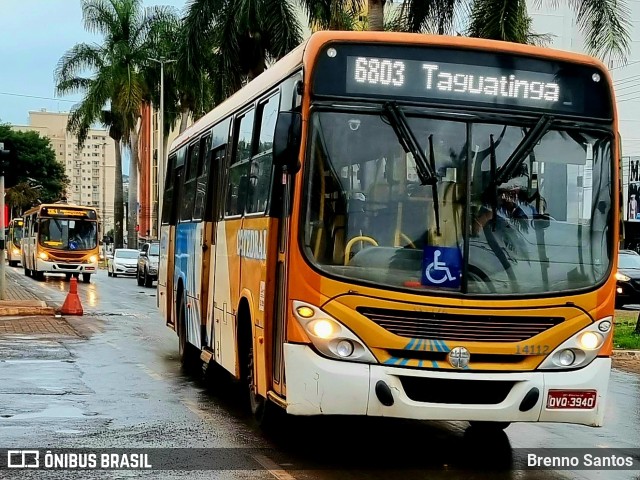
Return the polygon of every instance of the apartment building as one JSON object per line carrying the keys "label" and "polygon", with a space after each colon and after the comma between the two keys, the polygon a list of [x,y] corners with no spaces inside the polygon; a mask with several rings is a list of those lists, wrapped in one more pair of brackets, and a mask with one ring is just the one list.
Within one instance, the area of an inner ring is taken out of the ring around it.
{"label": "apartment building", "polygon": [[43,110],[29,112],[29,125],[13,125],[14,130],[25,131],[36,131],[42,136],[49,138],[57,160],[65,166],[65,172],[70,181],[66,194],[69,203],[97,207],[102,223],[102,232],[106,233],[114,227],[115,159],[115,144],[104,129],[91,129],[83,146],[79,146],[77,138],[66,130],[69,113],[50,112]]}

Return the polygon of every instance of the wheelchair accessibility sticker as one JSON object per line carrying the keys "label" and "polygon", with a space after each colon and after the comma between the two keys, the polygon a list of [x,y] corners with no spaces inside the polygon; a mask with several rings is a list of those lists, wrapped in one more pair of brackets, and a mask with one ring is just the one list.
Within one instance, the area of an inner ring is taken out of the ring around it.
{"label": "wheelchair accessibility sticker", "polygon": [[442,247],[426,246],[424,250],[422,269],[422,277],[421,281],[423,285],[444,287],[447,288],[459,288],[461,284],[462,256],[460,249],[456,247]]}

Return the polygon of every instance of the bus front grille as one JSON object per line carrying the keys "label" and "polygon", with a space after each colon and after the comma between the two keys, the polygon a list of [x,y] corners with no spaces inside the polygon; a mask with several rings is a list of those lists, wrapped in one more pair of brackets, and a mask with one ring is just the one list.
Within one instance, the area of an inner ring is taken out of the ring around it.
{"label": "bus front grille", "polygon": [[427,378],[400,376],[399,379],[408,398],[417,402],[448,404],[460,404],[471,405],[475,404],[492,405],[498,404],[504,401],[515,384],[515,381],[473,380]]}
{"label": "bus front grille", "polygon": [[391,310],[366,307],[358,307],[357,311],[381,327],[396,335],[409,338],[416,338],[481,342],[519,342],[533,337],[562,322],[564,318],[558,317],[540,317],[489,315],[464,315],[449,313]]}

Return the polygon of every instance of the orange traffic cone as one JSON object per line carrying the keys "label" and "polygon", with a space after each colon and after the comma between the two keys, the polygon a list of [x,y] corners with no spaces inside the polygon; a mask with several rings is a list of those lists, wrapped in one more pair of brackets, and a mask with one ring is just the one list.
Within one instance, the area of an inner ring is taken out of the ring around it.
{"label": "orange traffic cone", "polygon": [[61,309],[60,313],[64,315],[83,315],[83,309],[79,297],[77,293],[77,279],[73,275],[70,281],[70,287],[69,292]]}

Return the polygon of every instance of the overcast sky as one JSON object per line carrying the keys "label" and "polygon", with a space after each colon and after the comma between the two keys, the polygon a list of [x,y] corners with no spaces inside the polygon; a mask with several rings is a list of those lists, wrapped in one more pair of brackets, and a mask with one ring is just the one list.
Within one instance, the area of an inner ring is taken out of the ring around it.
{"label": "overcast sky", "polygon": [[[5,123],[24,125],[28,124],[28,112],[43,109],[56,112],[66,112],[82,98],[78,95],[56,98],[54,88],[54,70],[59,60],[67,50],[77,43],[99,41],[100,37],[85,31],[82,21],[80,0],[0,0],[0,16],[2,23],[0,30],[0,122]],[[186,0],[144,0],[144,6],[169,5],[182,10]]]}
{"label": "overcast sky", "polygon": [[[81,97],[74,96],[55,99],[53,71],[62,55],[76,43],[98,41],[100,37],[84,31],[81,14],[81,5],[79,0],[0,0],[3,21],[0,31],[0,123],[27,124],[29,111],[45,108],[51,111],[68,111]],[[170,5],[182,10],[186,0],[145,0],[145,6],[156,5]],[[29,96],[42,97],[44,98],[29,98]]]}

